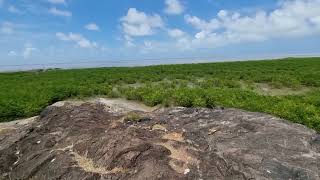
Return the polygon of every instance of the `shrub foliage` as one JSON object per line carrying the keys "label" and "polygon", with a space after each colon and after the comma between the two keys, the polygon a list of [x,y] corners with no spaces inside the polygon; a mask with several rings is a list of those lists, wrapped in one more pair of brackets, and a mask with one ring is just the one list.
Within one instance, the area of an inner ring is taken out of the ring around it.
{"label": "shrub foliage", "polygon": [[[287,58],[289,59],[260,61],[213,63],[176,65],[163,65],[144,67],[103,68],[87,69],[61,70],[0,73],[0,121],[8,121],[20,118],[38,115],[43,108],[58,101],[73,98],[81,98],[97,96],[114,97],[124,97],[128,99],[141,101],[148,105],[153,106],[160,104],[167,106],[175,105],[189,107],[212,107],[221,106],[245,109],[246,110],[267,113],[299,123],[303,124],[320,132],[320,58]],[[300,88],[307,88],[311,90],[300,95],[270,96],[261,94],[257,88],[258,83],[268,84],[270,88],[280,89],[285,88],[299,91]]]}

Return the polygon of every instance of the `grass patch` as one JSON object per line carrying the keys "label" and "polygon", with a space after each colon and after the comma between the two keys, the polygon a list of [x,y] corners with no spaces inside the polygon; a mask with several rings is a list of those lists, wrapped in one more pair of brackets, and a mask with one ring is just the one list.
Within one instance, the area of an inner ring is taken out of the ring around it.
{"label": "grass patch", "polygon": [[130,112],[125,116],[124,121],[125,122],[139,122],[142,118],[138,113],[134,112]]}

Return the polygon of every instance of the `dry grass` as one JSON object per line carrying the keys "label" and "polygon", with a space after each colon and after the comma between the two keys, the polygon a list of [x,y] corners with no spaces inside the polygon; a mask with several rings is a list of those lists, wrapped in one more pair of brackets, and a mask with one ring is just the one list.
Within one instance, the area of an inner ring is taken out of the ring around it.
{"label": "dry grass", "polygon": [[8,128],[10,129],[6,128],[0,128],[0,133],[7,133],[11,131],[12,130],[14,129],[12,129]]}
{"label": "dry grass", "polygon": [[103,174],[110,174],[123,173],[127,171],[121,167],[117,167],[111,170],[108,170],[104,167],[99,166],[94,163],[92,159],[82,156],[75,152],[73,152],[74,158],[77,163],[79,167],[81,167],[84,171],[89,172]]}
{"label": "dry grass", "polygon": [[158,124],[156,124],[152,126],[152,129],[153,131],[158,130],[166,132],[167,131],[166,127],[163,127],[165,126]]}

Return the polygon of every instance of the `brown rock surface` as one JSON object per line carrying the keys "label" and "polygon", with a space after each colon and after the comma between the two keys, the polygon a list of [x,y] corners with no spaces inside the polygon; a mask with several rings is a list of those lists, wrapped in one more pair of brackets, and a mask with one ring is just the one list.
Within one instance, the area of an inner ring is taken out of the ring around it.
{"label": "brown rock surface", "polygon": [[[96,101],[71,103],[65,102],[51,106],[44,110],[38,118],[21,122],[25,123],[0,124],[0,179],[148,179],[280,179],[306,179],[315,180],[320,179],[320,136],[303,126],[291,123],[265,114],[248,112],[234,109],[222,109],[172,108],[153,110],[132,104],[127,106],[121,101],[100,99]],[[127,116],[135,110],[135,118],[131,120]]]}

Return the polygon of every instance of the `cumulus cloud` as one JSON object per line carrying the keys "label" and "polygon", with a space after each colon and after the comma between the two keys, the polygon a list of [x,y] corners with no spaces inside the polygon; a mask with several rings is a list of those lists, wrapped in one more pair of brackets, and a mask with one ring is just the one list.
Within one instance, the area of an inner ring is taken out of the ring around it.
{"label": "cumulus cloud", "polygon": [[177,15],[183,13],[185,8],[184,7],[180,1],[178,0],[167,0],[165,1],[166,7],[164,11],[166,13],[170,15]]}
{"label": "cumulus cloud", "polygon": [[122,28],[126,36],[146,36],[154,34],[156,29],[164,27],[164,24],[162,18],[158,15],[157,14],[151,15],[139,11],[134,8],[130,8],[127,13],[128,14],[120,19],[122,23]]}
{"label": "cumulus cloud", "polygon": [[49,9],[49,13],[56,16],[71,17],[72,15],[73,14],[69,11],[57,9],[56,7],[53,7]]}
{"label": "cumulus cloud", "polygon": [[64,0],[48,0],[49,3],[56,4],[66,4],[66,1]]}
{"label": "cumulus cloud", "polygon": [[95,31],[99,31],[100,29],[100,28],[97,24],[93,23],[90,23],[88,24],[84,27],[88,30]]}
{"label": "cumulus cloud", "polygon": [[96,42],[93,42],[87,39],[80,34],[78,34],[70,32],[69,34],[66,34],[59,32],[57,33],[56,34],[57,38],[63,41],[68,41],[76,43],[79,47],[84,48],[97,48],[98,46]]}
{"label": "cumulus cloud", "polygon": [[199,30],[206,31],[212,31],[218,29],[220,27],[220,23],[217,19],[213,19],[209,21],[206,21],[199,18],[195,16],[187,15],[185,17],[185,21],[189,24],[193,26],[195,28]]}
{"label": "cumulus cloud", "polygon": [[169,29],[168,32],[168,34],[170,37],[177,38],[181,37],[185,35],[185,32],[181,31],[183,30],[177,29]]}
{"label": "cumulus cloud", "polygon": [[297,37],[315,34],[316,33],[320,33],[320,0],[294,0],[292,1],[280,1],[282,2],[278,8],[270,12],[260,11],[251,16],[242,14],[238,12],[231,12],[224,10],[219,11],[216,18],[211,19],[207,21],[194,16],[186,15],[185,18],[186,22],[200,31],[194,35],[194,38],[191,43],[199,45],[210,46],[215,45],[217,46],[232,43],[251,41],[261,41],[274,38],[291,37]]}

